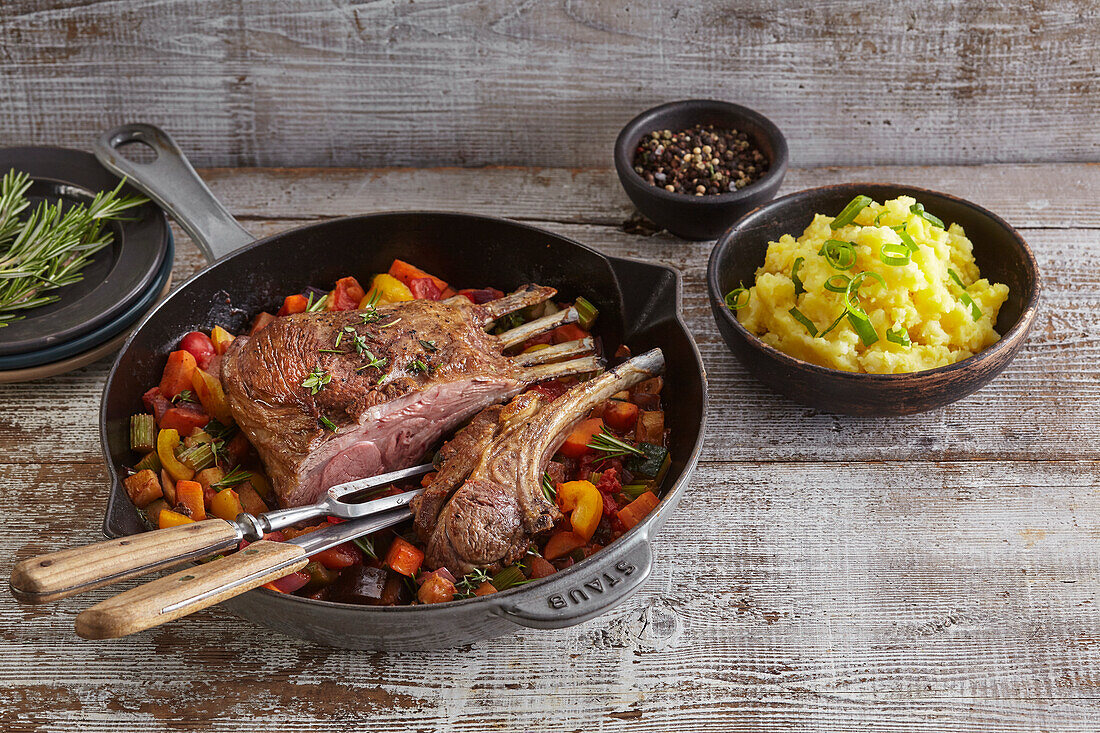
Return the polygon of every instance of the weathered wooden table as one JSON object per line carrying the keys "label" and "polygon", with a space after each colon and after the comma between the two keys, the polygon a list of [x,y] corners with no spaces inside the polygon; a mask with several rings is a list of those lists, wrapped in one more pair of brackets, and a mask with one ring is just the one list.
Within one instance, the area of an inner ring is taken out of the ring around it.
{"label": "weathered wooden table", "polygon": [[[953,192],[992,208],[1022,230],[1038,257],[1047,286],[1037,326],[1021,356],[989,388],[944,410],[902,419],[857,419],[814,412],[774,396],[749,377],[720,342],[706,304],[703,277],[709,246],[623,226],[633,213],[612,172],[602,169],[206,170],[213,189],[256,235],[272,233],[308,220],[384,209],[439,208],[501,215],[530,221],[614,254],[671,263],[685,274],[685,312],[707,361],[712,394],[704,459],[680,507],[656,542],[654,575],[640,594],[612,613],[567,631],[525,633],[464,648],[396,655],[327,649],[269,634],[214,608],[136,637],[105,643],[81,642],[72,631],[76,611],[107,593],[36,608],[0,598],[0,727],[5,731],[217,730],[224,731],[406,730],[437,731],[525,730],[1094,731],[1100,728],[1100,566],[1099,419],[1100,257],[1100,165],[793,169],[785,191],[845,180],[889,180]],[[108,360],[64,377],[0,388],[0,451],[3,573],[13,559],[97,539],[108,486],[95,426]],[[177,229],[177,283],[202,265],[197,251]]]}

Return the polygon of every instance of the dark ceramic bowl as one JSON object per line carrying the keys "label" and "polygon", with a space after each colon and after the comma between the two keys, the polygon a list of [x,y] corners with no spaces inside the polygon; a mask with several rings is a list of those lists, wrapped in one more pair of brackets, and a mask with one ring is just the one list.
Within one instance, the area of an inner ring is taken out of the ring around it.
{"label": "dark ceramic bowl", "polygon": [[[829,412],[874,416],[911,414],[938,408],[969,395],[998,375],[1020,350],[1034,321],[1041,290],[1040,277],[1035,260],[1025,240],[1006,221],[972,202],[943,193],[901,185],[873,183],[851,183],[805,190],[777,199],[742,218],[719,239],[709,259],[707,282],[710,302],[721,336],[753,375],[773,389],[798,402]],[[799,236],[817,213],[835,214],[859,193],[880,202],[902,195],[913,196],[942,221],[961,225],[974,246],[974,256],[984,278],[1006,284],[1011,290],[994,326],[1002,337],[997,343],[974,356],[951,365],[913,373],[879,375],[847,372],[821,367],[792,357],[770,346],[748,331],[724,304],[724,294],[743,283],[754,283],[756,270],[764,261],[768,244],[786,233]]]}
{"label": "dark ceramic bowl", "polygon": [[[629,197],[640,212],[665,229],[685,239],[702,240],[716,238],[744,214],[774,197],[786,173],[789,157],[786,140],[776,125],[762,115],[746,107],[716,100],[686,100],[664,104],[646,111],[634,118],[620,133],[615,144],[614,159],[619,179]],[[700,196],[670,192],[646,182],[633,168],[634,151],[642,137],[656,130],[682,130],[698,124],[711,124],[748,133],[769,161],[769,170],[762,178],[736,192]]]}

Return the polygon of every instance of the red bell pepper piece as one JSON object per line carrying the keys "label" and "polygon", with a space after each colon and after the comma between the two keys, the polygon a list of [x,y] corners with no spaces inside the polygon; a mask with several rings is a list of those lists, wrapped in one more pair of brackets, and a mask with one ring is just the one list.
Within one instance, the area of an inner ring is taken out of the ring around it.
{"label": "red bell pepper piece", "polygon": [[182,403],[166,410],[157,422],[160,429],[175,429],[180,435],[189,436],[195,428],[204,428],[211,418],[202,408],[191,403]]}
{"label": "red bell pepper piece", "polygon": [[351,543],[345,543],[310,556],[311,559],[320,563],[330,570],[339,570],[361,562],[363,558],[362,552]]}
{"label": "red bell pepper piece", "polygon": [[426,277],[414,278],[407,284],[415,299],[439,300],[443,292],[436,285],[432,278]]}

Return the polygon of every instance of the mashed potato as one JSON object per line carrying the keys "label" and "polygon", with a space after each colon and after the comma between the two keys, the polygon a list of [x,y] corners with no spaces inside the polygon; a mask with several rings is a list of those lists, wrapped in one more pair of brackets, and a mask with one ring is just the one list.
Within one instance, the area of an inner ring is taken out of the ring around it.
{"label": "mashed potato", "polygon": [[[826,367],[853,372],[882,373],[913,372],[955,363],[988,347],[1001,338],[993,328],[1009,287],[983,279],[972,255],[972,244],[958,224],[941,229],[912,198],[903,196],[881,205],[872,201],[847,225],[831,229],[834,217],[818,214],[799,239],[787,234],[769,244],[764,265],[757,270],[755,285],[737,299],[736,315],[742,324],[765,342],[794,357]],[[858,286],[848,295],[856,313],[850,316],[845,305],[846,293],[829,291],[824,285],[843,288],[854,277]],[[826,240],[851,243],[851,250],[842,245],[831,263],[821,252]],[[792,269],[798,257],[803,260],[796,273],[805,291],[796,296]],[[863,324],[855,323],[862,311],[868,320]],[[841,270],[854,254],[854,264]],[[853,326],[861,325],[863,338]],[[899,232],[907,234],[915,248]]]}

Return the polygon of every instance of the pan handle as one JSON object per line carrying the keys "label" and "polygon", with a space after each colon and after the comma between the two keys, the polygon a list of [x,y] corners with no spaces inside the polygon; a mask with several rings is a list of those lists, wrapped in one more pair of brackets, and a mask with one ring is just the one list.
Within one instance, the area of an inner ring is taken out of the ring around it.
{"label": "pan handle", "polygon": [[[217,199],[198,175],[180,149],[168,134],[154,125],[143,123],[130,123],[109,130],[98,138],[93,145],[94,156],[109,170],[128,179],[128,183],[155,201],[177,221],[201,250],[211,264],[241,247],[254,241],[254,237],[241,226]],[[156,160],[146,163],[132,161],[121,154],[118,147],[134,142],[144,144],[156,153]]]}

